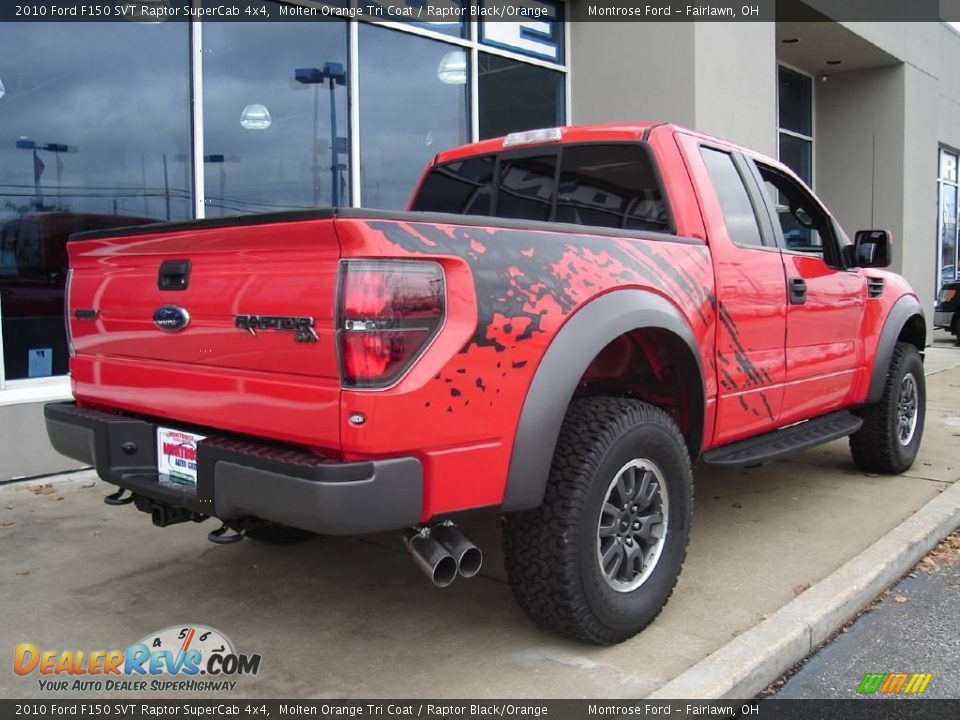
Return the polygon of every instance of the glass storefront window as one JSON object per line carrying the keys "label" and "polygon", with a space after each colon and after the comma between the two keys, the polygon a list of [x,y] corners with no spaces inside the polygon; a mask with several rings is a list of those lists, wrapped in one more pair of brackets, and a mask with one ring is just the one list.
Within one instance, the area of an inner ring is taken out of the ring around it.
{"label": "glass storefront window", "polygon": [[958,206],[957,202],[958,188],[952,184],[942,183],[940,190],[940,261],[941,283],[955,279],[957,275],[957,254]]}
{"label": "glass storefront window", "polygon": [[[556,63],[563,63],[563,33],[564,29],[563,16],[563,5],[551,0],[479,0],[481,10],[488,14],[479,22],[479,37],[484,44]],[[512,10],[519,7],[527,11],[529,19],[516,22],[510,22],[499,19],[489,19],[491,12],[499,13],[499,17],[503,17],[508,8]]]}
{"label": "glass storefront window", "polygon": [[813,133],[812,120],[812,78],[780,65],[778,69],[778,86],[779,128],[810,137]]}
{"label": "glass storefront window", "polygon": [[[468,23],[464,19],[469,15],[469,0],[432,0],[429,4],[435,13],[444,12],[454,20],[431,21],[403,20],[405,24],[456,37],[465,38],[469,35]],[[394,12],[408,8],[415,12],[423,8],[425,3],[421,0],[392,0],[389,4]],[[381,2],[375,2],[371,4],[382,8],[386,6]],[[382,20],[388,16],[380,15]],[[392,20],[396,15],[388,17]]]}
{"label": "glass storefront window", "polygon": [[349,141],[347,56],[347,23],[338,21],[300,23],[203,23],[203,86],[205,209],[208,217],[277,210],[349,204]]}
{"label": "glass storefront window", "polygon": [[481,52],[479,56],[478,76],[479,80],[479,139],[486,139],[520,131],[564,125],[563,85],[565,76],[561,72]]}
{"label": "glass storefront window", "polygon": [[468,66],[467,50],[461,47],[381,27],[361,25],[359,29],[361,201],[366,208],[405,209],[426,164],[439,151],[466,143],[469,137]]}
{"label": "glass storefront window", "polygon": [[[197,22],[200,44],[193,46],[188,22],[0,24],[0,317],[3,345],[0,383],[66,374],[67,356],[62,314],[68,234],[80,231],[205,215],[211,217],[330,205],[405,208],[426,164],[439,151],[470,142],[472,126],[482,138],[565,123],[564,3],[553,0],[522,0],[546,14],[514,22],[459,18],[443,22],[391,21],[388,26],[359,21],[354,36],[347,22]],[[498,0],[438,0],[432,5],[466,9],[503,3]],[[489,212],[490,196],[480,193],[471,201],[470,212]],[[484,182],[481,176],[462,176],[465,182]],[[191,66],[202,69],[202,77],[191,78]],[[401,0],[416,8],[420,0]]]}
{"label": "glass storefront window", "polygon": [[797,174],[809,187],[813,187],[813,78],[779,65],[778,70],[778,140],[779,160]]}
{"label": "glass storefront window", "polygon": [[779,160],[793,170],[809,187],[812,183],[812,141],[784,133],[780,133],[779,140]]}
{"label": "glass storefront window", "polygon": [[955,279],[960,278],[960,264],[958,258],[958,197],[960,190],[958,183],[958,155],[942,148],[939,152],[938,211],[938,233],[937,237],[938,253],[938,285]]}
{"label": "glass storefront window", "polygon": [[0,98],[0,308],[6,381],[61,375],[67,372],[67,354],[62,313],[66,262],[66,239],[72,232],[169,219],[180,219],[192,216],[188,28],[184,23],[141,24],[131,23],[0,24],[0,80],[6,93]]}
{"label": "glass storefront window", "polygon": [[949,182],[957,183],[958,178],[957,172],[958,164],[958,160],[957,156],[946,151],[941,151],[940,156],[940,178]]}

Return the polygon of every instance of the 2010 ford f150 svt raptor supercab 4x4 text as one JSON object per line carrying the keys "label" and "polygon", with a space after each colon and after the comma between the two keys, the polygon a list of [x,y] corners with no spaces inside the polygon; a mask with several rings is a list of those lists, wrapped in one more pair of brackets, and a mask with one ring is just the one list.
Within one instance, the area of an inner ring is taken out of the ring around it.
{"label": "2010 ford f150 svt raptor supercab 4x4 text", "polygon": [[594,643],[620,642],[651,623],[673,590],[685,556],[692,510],[693,462],[750,466],[847,435],[856,465],[877,473],[902,473],[916,458],[923,428],[925,323],[918,299],[903,279],[888,271],[892,241],[884,230],[861,231],[852,243],[820,202],[784,165],[741,147],[667,124],[627,124],[529,131],[440,153],[428,167],[407,212],[332,209],[212,219],[83,233],[71,239],[68,318],[74,403],[51,403],[45,410],[50,441],[63,454],[93,465],[104,480],[120,487],[109,503],[133,502],[159,525],[217,517],[224,522],[210,539],[274,538],[284,533],[347,534],[402,530],[412,554],[440,586],[478,571],[481,553],[452,522],[460,512],[493,507],[502,511],[506,566],[515,596],[525,611],[542,626]]}

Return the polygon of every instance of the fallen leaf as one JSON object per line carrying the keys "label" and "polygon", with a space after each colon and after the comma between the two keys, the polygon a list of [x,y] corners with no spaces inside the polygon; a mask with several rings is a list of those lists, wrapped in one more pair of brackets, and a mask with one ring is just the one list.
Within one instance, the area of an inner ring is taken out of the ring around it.
{"label": "fallen leaf", "polygon": [[16,521],[15,521],[7,520],[9,521],[4,521],[0,522],[0,526],[7,527],[16,524]]}
{"label": "fallen leaf", "polygon": [[56,501],[60,501],[64,500],[64,496],[59,496],[55,498]]}
{"label": "fallen leaf", "polygon": [[46,495],[51,494],[56,491],[54,487],[51,483],[47,483],[42,485],[35,485],[29,487],[30,491],[37,495]]}
{"label": "fallen leaf", "polygon": [[5,509],[9,510],[13,510],[14,508],[14,506],[12,505],[7,505],[6,504]]}
{"label": "fallen leaf", "polygon": [[95,487],[96,483],[94,482],[90,482],[88,483],[83,484],[79,487],[86,489]]}
{"label": "fallen leaf", "polygon": [[893,602],[900,604],[904,603],[908,601],[908,597],[901,595],[894,595],[892,598]]}
{"label": "fallen leaf", "polygon": [[732,507],[739,509],[743,508],[741,503],[734,503],[733,502]]}
{"label": "fallen leaf", "polygon": [[809,583],[798,585],[793,588],[794,593],[799,595],[800,594],[810,587]]}
{"label": "fallen leaf", "polygon": [[18,571],[17,570],[16,575],[21,576],[25,576],[30,574],[30,570],[26,570],[24,571]]}

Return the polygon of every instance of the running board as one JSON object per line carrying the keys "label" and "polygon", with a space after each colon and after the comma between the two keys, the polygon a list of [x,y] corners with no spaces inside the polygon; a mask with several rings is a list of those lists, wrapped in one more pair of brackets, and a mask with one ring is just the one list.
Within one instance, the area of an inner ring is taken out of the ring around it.
{"label": "running board", "polygon": [[862,419],[847,411],[841,411],[808,420],[804,422],[707,451],[701,457],[706,464],[726,466],[758,465],[847,436],[857,431],[863,424]]}

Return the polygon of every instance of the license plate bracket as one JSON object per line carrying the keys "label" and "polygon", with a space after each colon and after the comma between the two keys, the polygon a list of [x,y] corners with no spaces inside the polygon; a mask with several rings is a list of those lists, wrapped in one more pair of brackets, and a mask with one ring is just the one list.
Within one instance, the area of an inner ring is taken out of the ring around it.
{"label": "license plate bracket", "polygon": [[197,444],[206,438],[206,436],[177,429],[160,426],[157,429],[157,469],[161,481],[181,486],[196,488],[197,482]]}

